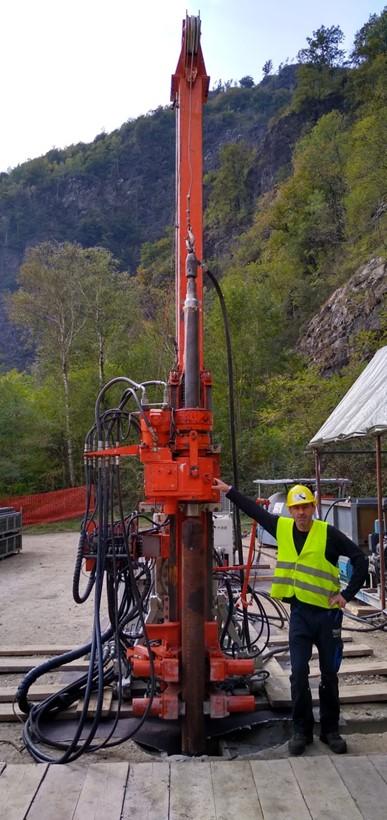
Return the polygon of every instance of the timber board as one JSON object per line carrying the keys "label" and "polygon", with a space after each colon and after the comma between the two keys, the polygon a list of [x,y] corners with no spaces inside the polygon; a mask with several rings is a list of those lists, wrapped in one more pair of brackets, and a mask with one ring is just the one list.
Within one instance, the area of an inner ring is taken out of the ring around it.
{"label": "timber board", "polygon": [[[27,672],[44,663],[49,658],[41,657],[36,657],[22,658],[16,657],[12,658],[4,657],[0,657],[0,674],[5,673],[22,673]],[[89,662],[86,660],[75,660],[57,667],[49,672],[63,671],[64,669],[74,671],[88,671],[89,667]]]}
{"label": "timber board", "polygon": [[287,759],[224,761],[205,758],[180,762],[162,761],[132,764],[106,761],[83,765],[81,760],[65,766],[25,764],[7,766],[0,777],[0,820],[122,820],[234,820],[239,817],[245,820],[318,820],[384,820],[386,813],[387,791],[387,755],[334,756],[325,754],[321,756],[307,756]]}

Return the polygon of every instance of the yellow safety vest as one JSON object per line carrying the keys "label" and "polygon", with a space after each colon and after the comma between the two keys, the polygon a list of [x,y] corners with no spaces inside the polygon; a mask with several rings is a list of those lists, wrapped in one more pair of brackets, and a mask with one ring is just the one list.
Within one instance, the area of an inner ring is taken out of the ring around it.
{"label": "yellow safety vest", "polygon": [[279,517],[277,525],[276,538],[278,545],[278,555],[270,594],[274,598],[287,598],[295,596],[300,601],[320,607],[329,608],[329,596],[340,591],[339,576],[339,569],[324,558],[327,538],[327,523],[315,519],[299,555],[296,550],[293,537],[293,518]]}

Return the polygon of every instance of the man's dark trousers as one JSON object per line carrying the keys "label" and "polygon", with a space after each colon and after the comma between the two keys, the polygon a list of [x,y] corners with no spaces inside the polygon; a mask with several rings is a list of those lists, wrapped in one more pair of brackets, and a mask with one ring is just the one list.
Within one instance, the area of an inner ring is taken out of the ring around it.
{"label": "man's dark trousers", "polygon": [[312,707],[312,699],[309,684],[309,662],[314,644],[318,648],[321,679],[319,690],[320,708],[320,734],[325,734],[338,731],[340,709],[337,674],[342,658],[342,648],[341,629],[343,614],[340,609],[324,609],[295,600],[291,605],[291,611],[289,631],[289,641],[291,665],[291,689],[294,731],[302,733],[308,738],[312,738],[314,721]]}

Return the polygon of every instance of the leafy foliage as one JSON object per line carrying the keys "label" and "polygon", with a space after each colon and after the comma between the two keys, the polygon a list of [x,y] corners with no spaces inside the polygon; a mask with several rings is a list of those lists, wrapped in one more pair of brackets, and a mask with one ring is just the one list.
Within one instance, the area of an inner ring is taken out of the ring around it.
{"label": "leafy foliage", "polygon": [[385,6],[380,15],[374,14],[370,15],[368,22],[364,24],[355,37],[354,46],[351,56],[355,63],[360,63],[364,61],[372,61],[380,55],[386,56],[387,52],[387,6]]}
{"label": "leafy foliage", "polygon": [[252,211],[253,203],[253,194],[250,180],[254,157],[254,152],[246,145],[239,142],[223,146],[220,153],[220,167],[217,172],[209,173],[205,180],[209,190],[206,214],[206,225],[210,235],[219,235],[220,230],[223,236],[225,232],[234,230],[246,223]]}
{"label": "leafy foliage", "polygon": [[298,52],[298,58],[301,63],[309,63],[316,66],[325,66],[334,67],[342,64],[344,60],[345,52],[339,47],[345,37],[339,26],[333,26],[329,27],[321,26],[318,30],[314,31],[312,37],[307,37],[308,48],[302,49]]}

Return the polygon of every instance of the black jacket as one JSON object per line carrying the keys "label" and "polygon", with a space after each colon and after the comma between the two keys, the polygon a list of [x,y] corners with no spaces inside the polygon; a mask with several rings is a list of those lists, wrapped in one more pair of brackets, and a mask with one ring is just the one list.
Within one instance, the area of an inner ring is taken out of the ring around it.
{"label": "black jacket", "polygon": [[[328,524],[327,531],[327,539],[325,555],[326,560],[336,566],[340,555],[348,557],[353,567],[353,571],[350,581],[347,586],[341,593],[348,602],[354,597],[366,580],[368,571],[368,559],[357,545],[334,526]],[[256,521],[272,536],[276,537],[277,524],[279,516],[268,512],[264,507],[258,504],[232,487],[226,495],[230,500],[251,518]],[[294,522],[293,531],[294,544],[299,555],[307,537],[308,533],[299,531]]]}

